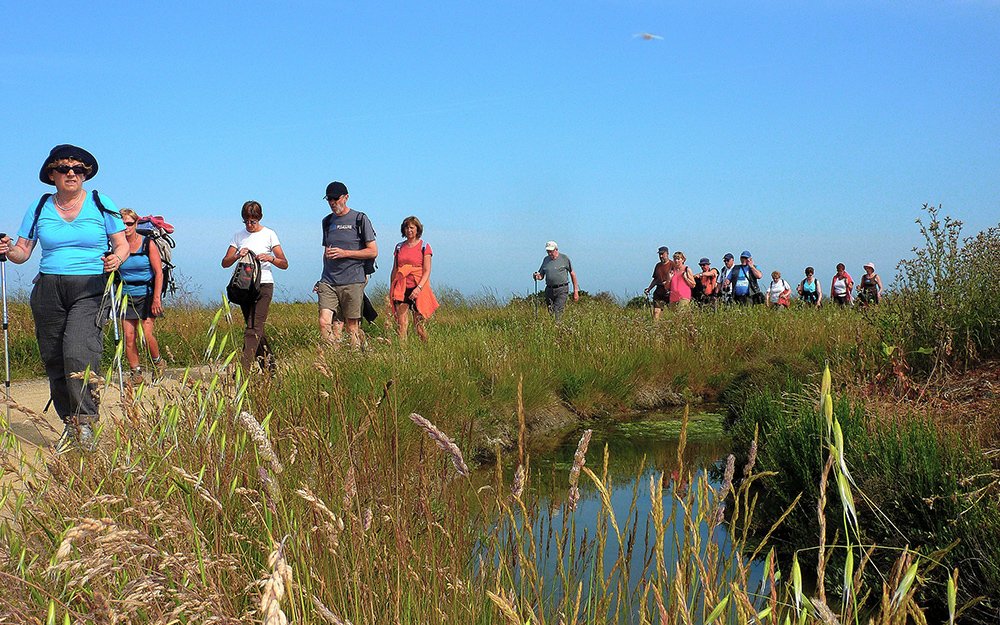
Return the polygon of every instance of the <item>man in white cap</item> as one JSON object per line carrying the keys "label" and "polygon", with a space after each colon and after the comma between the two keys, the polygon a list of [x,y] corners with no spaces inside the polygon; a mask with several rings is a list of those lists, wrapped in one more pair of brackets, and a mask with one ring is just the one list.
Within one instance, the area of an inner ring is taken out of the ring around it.
{"label": "man in white cap", "polygon": [[560,253],[556,241],[548,241],[545,247],[547,254],[538,270],[534,275],[535,280],[545,279],[546,284],[545,291],[546,304],[551,314],[559,321],[568,298],[568,285],[572,280],[574,301],[578,301],[579,297],[578,282],[569,257]]}

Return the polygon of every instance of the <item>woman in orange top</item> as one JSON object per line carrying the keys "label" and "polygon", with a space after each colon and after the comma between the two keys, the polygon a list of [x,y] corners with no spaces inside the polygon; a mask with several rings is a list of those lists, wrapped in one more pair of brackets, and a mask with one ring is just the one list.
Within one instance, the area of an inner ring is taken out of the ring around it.
{"label": "woman in orange top", "polygon": [[432,263],[432,248],[422,241],[423,225],[417,217],[409,216],[401,223],[401,233],[405,240],[397,244],[394,253],[394,261],[390,281],[390,292],[400,340],[406,341],[409,321],[409,313],[412,309],[416,332],[422,341],[426,342],[428,338],[425,320],[430,317],[437,308],[438,304],[429,285]]}

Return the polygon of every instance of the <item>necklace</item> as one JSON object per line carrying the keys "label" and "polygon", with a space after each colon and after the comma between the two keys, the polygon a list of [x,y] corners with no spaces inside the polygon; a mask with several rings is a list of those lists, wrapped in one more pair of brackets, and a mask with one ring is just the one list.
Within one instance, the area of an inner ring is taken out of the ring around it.
{"label": "necklace", "polygon": [[82,195],[78,193],[76,197],[71,200],[71,201],[64,205],[60,203],[58,198],[58,194],[53,195],[53,199],[54,205],[60,210],[67,212],[73,210],[82,197]]}

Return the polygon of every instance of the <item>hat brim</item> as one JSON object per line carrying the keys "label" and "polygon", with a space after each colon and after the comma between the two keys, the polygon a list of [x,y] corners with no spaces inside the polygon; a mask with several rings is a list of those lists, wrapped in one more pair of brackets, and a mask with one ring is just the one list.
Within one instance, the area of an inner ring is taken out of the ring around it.
{"label": "hat brim", "polygon": [[67,144],[63,144],[54,147],[50,152],[48,156],[41,166],[39,177],[40,181],[51,186],[55,185],[49,175],[50,171],[48,167],[51,163],[59,160],[70,159],[77,160],[90,168],[91,172],[86,176],[86,180],[91,180],[96,177],[99,167],[97,160],[90,152],[80,147]]}

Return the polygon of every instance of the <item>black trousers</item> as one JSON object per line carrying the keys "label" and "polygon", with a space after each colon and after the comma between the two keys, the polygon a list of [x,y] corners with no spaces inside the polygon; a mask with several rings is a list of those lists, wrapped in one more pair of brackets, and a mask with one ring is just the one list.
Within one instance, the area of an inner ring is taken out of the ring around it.
{"label": "black trousers", "polygon": [[245,371],[249,371],[254,359],[258,361],[263,371],[267,371],[270,365],[268,361],[272,353],[264,332],[265,324],[269,311],[269,307],[273,297],[274,284],[270,283],[260,284],[260,297],[254,304],[241,306],[246,325],[241,363]]}
{"label": "black trousers", "polygon": [[40,355],[50,384],[50,395],[57,414],[65,423],[75,419],[81,424],[97,422],[98,407],[92,383],[85,386],[82,380],[69,378],[70,374],[83,372],[88,369],[95,375],[101,375],[101,356],[103,348],[102,331],[107,315],[102,315],[101,305],[106,279],[105,275],[90,275],[84,276],[41,274],[29,297]]}

